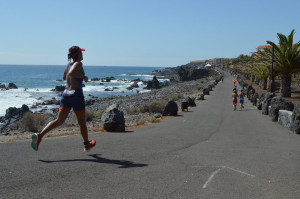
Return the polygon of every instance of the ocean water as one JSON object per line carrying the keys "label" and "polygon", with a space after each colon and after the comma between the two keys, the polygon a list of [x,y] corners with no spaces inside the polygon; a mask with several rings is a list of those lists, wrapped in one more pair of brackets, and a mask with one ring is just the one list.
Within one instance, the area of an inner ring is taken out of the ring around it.
{"label": "ocean water", "polygon": [[[60,99],[60,98],[56,92],[50,91],[56,86],[61,85],[65,85],[65,81],[56,81],[63,79],[63,73],[66,65],[57,66],[59,65],[52,66],[24,65],[0,65],[0,83],[4,84],[8,87],[8,83],[13,83],[17,85],[18,89],[0,90],[0,116],[4,116],[8,107],[21,107],[24,103],[30,107],[33,105],[53,98]],[[130,90],[125,89],[131,85],[133,80],[138,78],[142,80],[152,80],[153,76],[151,72],[155,70],[160,70],[163,68],[155,67],[108,66],[84,66],[85,74],[90,78],[102,78],[114,76],[117,79],[110,82],[90,81],[86,83],[83,89],[86,99],[88,99],[89,94],[99,97],[104,97],[120,95],[131,95],[136,94],[136,89]],[[146,86],[139,83],[138,91],[141,93],[150,91],[142,88]],[[52,108],[57,106],[46,106],[35,109],[30,109],[33,111],[37,111],[44,108]],[[158,81],[163,81],[168,80],[158,76]],[[113,91],[104,91],[106,88],[113,89]],[[104,85],[100,85],[101,82]]]}

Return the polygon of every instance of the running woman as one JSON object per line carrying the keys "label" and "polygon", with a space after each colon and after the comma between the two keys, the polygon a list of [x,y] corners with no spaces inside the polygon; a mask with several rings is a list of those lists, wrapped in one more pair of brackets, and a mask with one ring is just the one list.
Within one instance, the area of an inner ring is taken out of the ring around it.
{"label": "running woman", "polygon": [[241,111],[243,107],[244,109],[243,103],[244,105],[244,99],[245,93],[244,95],[243,91],[242,89],[238,95],[239,97],[240,107]]}
{"label": "running woman", "polygon": [[69,113],[72,108],[76,115],[80,129],[81,135],[83,139],[84,147],[84,151],[88,151],[93,148],[96,144],[96,140],[88,140],[88,132],[86,124],[85,103],[82,86],[83,79],[86,83],[88,81],[88,77],[86,76],[84,71],[82,62],[83,58],[82,51],[86,50],[77,46],[73,46],[69,48],[68,58],[69,62],[66,67],[63,75],[63,79],[66,80],[66,87],[62,94],[59,111],[58,115],[56,119],[48,123],[44,129],[39,133],[34,133],[32,136],[32,143],[31,145],[34,150],[38,151],[38,149],[43,137],[50,131],[59,126],[63,124]]}
{"label": "running woman", "polygon": [[232,97],[234,112],[236,109],[237,101],[238,93],[237,95],[237,91],[234,87]]}

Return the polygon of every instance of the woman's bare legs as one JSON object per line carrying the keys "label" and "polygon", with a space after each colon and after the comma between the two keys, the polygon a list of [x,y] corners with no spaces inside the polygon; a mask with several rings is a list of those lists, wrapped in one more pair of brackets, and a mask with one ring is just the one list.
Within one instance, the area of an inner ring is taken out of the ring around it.
{"label": "woman's bare legs", "polygon": [[63,124],[69,113],[70,112],[66,111],[62,110],[61,112],[60,110],[57,117],[58,118],[48,123],[44,129],[40,132],[41,138],[47,133],[57,127]]}
{"label": "woman's bare legs", "polygon": [[80,131],[83,139],[85,143],[86,142],[88,141],[88,132],[86,124],[86,114],[84,113],[78,113],[80,114],[76,114],[79,126],[80,126]]}

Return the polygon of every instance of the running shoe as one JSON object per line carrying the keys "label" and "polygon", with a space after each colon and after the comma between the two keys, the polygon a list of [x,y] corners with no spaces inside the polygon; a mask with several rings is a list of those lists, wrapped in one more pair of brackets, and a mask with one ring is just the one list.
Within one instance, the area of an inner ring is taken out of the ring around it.
{"label": "running shoe", "polygon": [[40,143],[42,139],[41,140],[41,135],[38,133],[34,133],[32,136],[32,141],[31,145],[34,150],[38,151],[38,148]]}
{"label": "running shoe", "polygon": [[91,150],[96,144],[96,141],[95,140],[91,140],[91,142],[90,140],[88,144],[84,146],[84,151],[87,152]]}

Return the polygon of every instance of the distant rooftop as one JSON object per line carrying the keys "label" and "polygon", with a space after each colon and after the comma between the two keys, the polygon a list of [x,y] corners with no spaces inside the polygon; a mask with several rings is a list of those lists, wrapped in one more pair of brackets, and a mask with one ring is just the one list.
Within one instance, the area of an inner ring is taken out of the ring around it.
{"label": "distant rooftop", "polygon": [[[259,45],[258,48],[259,49],[270,47],[272,46],[270,45]],[[281,45],[276,45],[279,46]]]}

